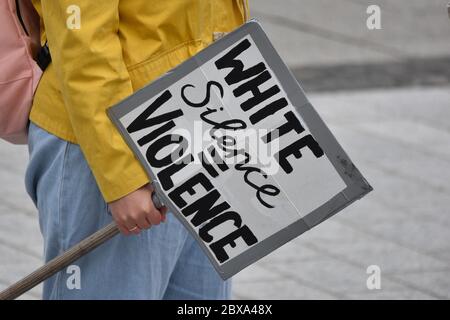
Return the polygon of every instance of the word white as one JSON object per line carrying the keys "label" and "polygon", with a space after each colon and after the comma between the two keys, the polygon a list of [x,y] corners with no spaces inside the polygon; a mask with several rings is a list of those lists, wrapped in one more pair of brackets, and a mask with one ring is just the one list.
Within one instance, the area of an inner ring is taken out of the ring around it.
{"label": "word white", "polygon": [[81,29],[81,11],[79,6],[75,5],[69,5],[66,10],[66,13],[69,14],[69,15],[66,21],[66,25],[69,30],[77,30]]}
{"label": "word white", "polygon": [[366,21],[367,28],[370,30],[378,30],[382,29],[381,24],[381,10],[379,6],[377,5],[370,5],[369,7],[368,5],[366,12],[369,16]]}
{"label": "word white", "polygon": [[71,265],[67,267],[66,273],[70,275],[66,281],[66,285],[69,290],[73,290],[75,289],[80,290],[81,288],[81,270],[79,266],[75,265]]}
{"label": "word white", "polygon": [[377,265],[370,265],[369,267],[368,265],[366,272],[369,276],[366,281],[366,285],[369,290],[372,290],[377,289],[377,290],[381,289],[381,270],[379,266]]}

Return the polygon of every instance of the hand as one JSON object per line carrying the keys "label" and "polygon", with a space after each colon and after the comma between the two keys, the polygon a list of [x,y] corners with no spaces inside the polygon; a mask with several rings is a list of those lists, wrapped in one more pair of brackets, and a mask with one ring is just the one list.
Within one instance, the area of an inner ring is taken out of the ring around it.
{"label": "hand", "polygon": [[113,217],[119,229],[124,235],[135,234],[139,234],[142,229],[148,229],[153,225],[157,225],[161,222],[165,222],[165,216],[167,212],[167,208],[163,207],[158,210],[154,205],[152,199],[152,193],[154,189],[151,185],[147,184],[125,196],[108,204]]}

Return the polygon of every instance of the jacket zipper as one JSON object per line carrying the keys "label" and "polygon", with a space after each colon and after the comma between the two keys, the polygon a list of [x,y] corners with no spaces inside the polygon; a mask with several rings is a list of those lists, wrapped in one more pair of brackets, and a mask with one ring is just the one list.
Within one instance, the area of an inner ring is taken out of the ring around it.
{"label": "jacket zipper", "polygon": [[20,10],[19,1],[17,0],[15,0],[16,6],[16,12],[19,20],[22,27],[22,28],[27,36],[29,36],[29,34],[25,26]]}

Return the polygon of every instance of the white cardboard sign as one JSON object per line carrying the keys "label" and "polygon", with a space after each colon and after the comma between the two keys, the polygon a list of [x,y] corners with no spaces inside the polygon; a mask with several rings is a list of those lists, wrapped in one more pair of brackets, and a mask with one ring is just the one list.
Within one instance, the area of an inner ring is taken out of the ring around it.
{"label": "white cardboard sign", "polygon": [[257,21],[251,21],[213,44],[195,56],[110,109],[108,113],[146,170],[155,185],[158,195],[198,241],[221,276],[227,278],[335,213],[353,201],[368,193],[372,189],[352,163],[308,101],[302,90],[274,49]]}

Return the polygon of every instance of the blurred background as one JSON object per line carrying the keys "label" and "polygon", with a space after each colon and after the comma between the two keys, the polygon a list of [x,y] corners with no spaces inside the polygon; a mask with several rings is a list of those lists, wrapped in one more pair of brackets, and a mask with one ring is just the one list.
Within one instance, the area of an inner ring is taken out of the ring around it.
{"label": "blurred background", "polygon": [[[259,20],[276,48],[302,85],[312,103],[357,166],[374,188],[372,193],[240,273],[234,279],[233,295],[236,299],[450,299],[450,23],[446,0],[282,0],[250,0],[251,15]],[[26,147],[12,145],[0,140],[0,290],[42,265],[42,243],[36,210],[24,190],[24,173],[28,157]],[[40,299],[40,286],[21,298]],[[379,21],[375,18],[376,10],[367,12],[369,5],[377,5],[380,10]],[[378,275],[379,287],[373,277]]]}

